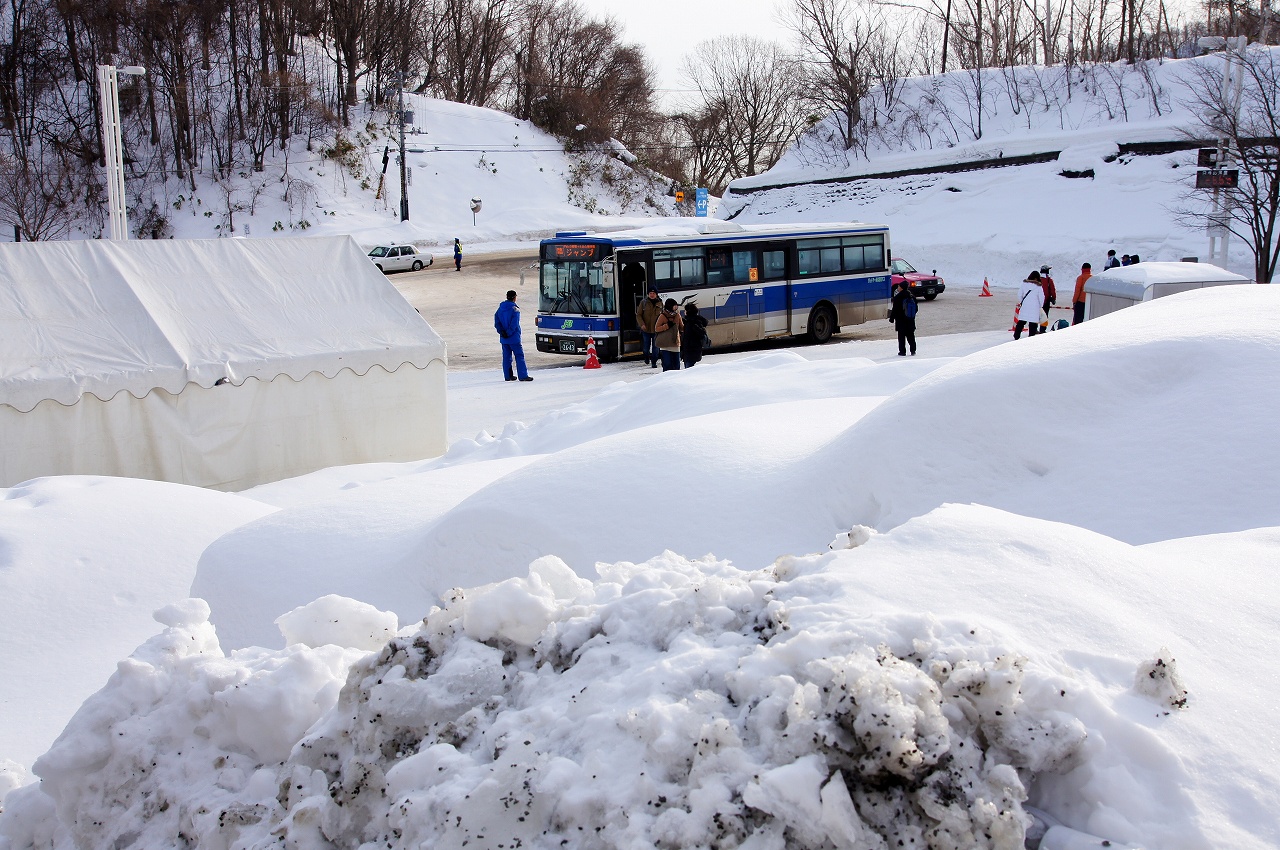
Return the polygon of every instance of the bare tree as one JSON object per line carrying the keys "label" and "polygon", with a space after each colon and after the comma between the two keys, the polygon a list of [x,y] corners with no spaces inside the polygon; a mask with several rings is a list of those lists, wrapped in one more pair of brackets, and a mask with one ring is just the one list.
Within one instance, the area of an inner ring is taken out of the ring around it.
{"label": "bare tree", "polygon": [[74,198],[76,191],[83,191],[86,175],[77,176],[73,167],[65,158],[56,155],[42,156],[28,156],[23,164],[0,152],[0,217],[17,227],[25,240],[34,241],[62,239],[67,235],[75,221]]}
{"label": "bare tree", "polygon": [[875,61],[884,46],[885,22],[882,5],[871,0],[794,0],[789,24],[803,45],[813,52],[813,59],[801,63],[806,98],[819,110],[839,116],[840,139],[846,151],[854,147],[862,114],[862,102],[873,86]]}
{"label": "bare tree", "polygon": [[735,177],[753,175],[772,167],[795,140],[804,120],[798,106],[799,95],[795,62],[779,44],[745,36],[725,36],[699,45],[693,57],[686,60],[684,77],[699,92],[702,108],[692,111],[715,117],[718,122],[715,134]]}
{"label": "bare tree", "polygon": [[513,19],[518,12],[518,0],[441,0],[435,12],[443,18],[444,36],[440,53],[436,58],[434,84],[448,100],[481,106],[491,106],[503,83],[514,51],[510,38]]}
{"label": "bare tree", "polygon": [[1243,79],[1238,105],[1233,92],[1224,92],[1222,77],[1225,66],[1206,63],[1196,65],[1189,106],[1198,117],[1199,126],[1195,135],[1227,140],[1233,168],[1240,172],[1238,189],[1228,190],[1225,220],[1211,223],[1206,201],[1196,198],[1178,212],[1181,220],[1224,225],[1247,245],[1254,254],[1256,280],[1267,283],[1273,280],[1280,251],[1277,222],[1280,212],[1280,62],[1272,50],[1252,49],[1233,54]]}
{"label": "bare tree", "polygon": [[654,99],[653,71],[641,48],[623,43],[621,26],[614,20],[591,17],[580,3],[570,0],[558,0],[553,4],[531,2],[517,24],[515,43],[519,45],[512,109],[575,145],[598,143],[614,138],[639,151],[648,143],[651,129],[658,121]]}

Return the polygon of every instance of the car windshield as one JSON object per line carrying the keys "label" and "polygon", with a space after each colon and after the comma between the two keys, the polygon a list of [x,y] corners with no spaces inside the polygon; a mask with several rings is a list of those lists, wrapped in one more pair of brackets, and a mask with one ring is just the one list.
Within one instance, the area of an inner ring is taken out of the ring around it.
{"label": "car windshield", "polygon": [[369,252],[370,257],[378,258],[385,257],[387,254],[388,249],[384,246],[378,246]]}
{"label": "car windshield", "polygon": [[892,273],[903,274],[915,273],[917,271],[908,263],[901,259],[895,259],[892,263]]}
{"label": "car windshield", "polygon": [[615,291],[612,286],[606,287],[601,263],[581,261],[543,261],[540,272],[539,311],[548,313],[609,314],[616,312]]}

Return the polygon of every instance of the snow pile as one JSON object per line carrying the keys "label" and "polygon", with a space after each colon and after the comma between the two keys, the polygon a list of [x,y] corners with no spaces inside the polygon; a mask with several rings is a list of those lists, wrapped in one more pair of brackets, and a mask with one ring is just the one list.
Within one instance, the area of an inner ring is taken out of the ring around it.
{"label": "snow pile", "polygon": [[[23,847],[53,838],[62,846],[171,846],[221,823],[234,822],[244,814],[217,808],[221,800],[230,805],[234,792],[275,795],[277,787],[264,785],[263,763],[283,761],[300,735],[334,704],[347,671],[365,652],[329,645],[313,649],[300,645],[276,652],[248,651],[227,657],[221,653],[203,600],[193,599],[160,609],[155,618],[168,627],[121,663],[105,687],[84,703],[50,751],[35,762],[43,783],[11,792],[7,798],[0,847]],[[184,792],[200,801],[185,806]]]}
{"label": "snow pile", "polygon": [[[84,844],[162,846],[177,836],[202,846],[319,846],[320,838],[339,846],[687,846],[1020,848],[1028,822],[1021,806],[1037,776],[1069,773],[1087,736],[1058,675],[978,628],[921,617],[857,617],[857,600],[811,579],[830,564],[818,557],[748,573],[714,561],[690,562],[669,553],[648,563],[603,565],[599,581],[585,582],[552,557],[538,561],[526,577],[460,594],[421,625],[353,665],[335,705],[333,691],[352,652],[332,647],[222,656],[197,600],[165,612],[170,629],[144,646],[85,707],[37,769],[70,834]],[[34,839],[21,815],[5,829],[15,847]],[[303,726],[326,706],[334,705],[303,738]],[[300,740],[280,764],[288,739]]]}

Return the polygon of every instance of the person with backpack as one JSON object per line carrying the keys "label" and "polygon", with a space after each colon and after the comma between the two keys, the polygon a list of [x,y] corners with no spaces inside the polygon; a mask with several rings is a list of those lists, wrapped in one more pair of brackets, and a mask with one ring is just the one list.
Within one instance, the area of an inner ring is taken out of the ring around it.
{"label": "person with backpack", "polygon": [[1014,340],[1020,339],[1024,327],[1028,329],[1029,335],[1033,337],[1040,331],[1040,317],[1043,307],[1043,291],[1040,281],[1040,275],[1038,271],[1032,270],[1024,281],[1020,290],[1020,295],[1014,331]]}
{"label": "person with backpack", "polygon": [[1043,303],[1042,308],[1046,316],[1046,321],[1041,324],[1041,331],[1047,331],[1050,323],[1048,319],[1050,309],[1056,302],[1056,285],[1049,273],[1051,266],[1045,264],[1040,267],[1040,283],[1043,295]]}
{"label": "person with backpack", "polygon": [[906,356],[908,345],[912,356],[916,354],[917,347],[915,338],[916,322],[916,317],[918,310],[918,304],[910,290],[909,284],[904,281],[897,288],[892,297],[892,304],[888,320],[896,325],[898,340],[898,356]]}
{"label": "person with backpack", "polygon": [[702,359],[703,350],[707,345],[706,327],[708,323],[705,317],[701,316],[695,303],[690,303],[685,306],[685,313],[683,321],[683,333],[681,339],[681,359],[686,369],[691,367]]}
{"label": "person with backpack", "polygon": [[680,369],[681,337],[683,329],[683,321],[677,308],[677,303],[674,298],[668,298],[655,323],[655,338],[659,351],[663,371]]}

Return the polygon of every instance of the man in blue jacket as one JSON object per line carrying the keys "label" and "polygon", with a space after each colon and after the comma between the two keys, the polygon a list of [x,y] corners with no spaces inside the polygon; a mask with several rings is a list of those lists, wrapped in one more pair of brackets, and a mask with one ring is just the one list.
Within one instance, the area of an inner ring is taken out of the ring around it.
{"label": "man in blue jacket", "polygon": [[515,360],[516,372],[520,381],[530,381],[534,380],[528,374],[521,341],[520,312],[516,302],[517,294],[514,289],[506,292],[506,300],[499,305],[494,317],[494,325],[501,339],[504,377],[508,381],[518,380],[512,369],[512,360]]}

